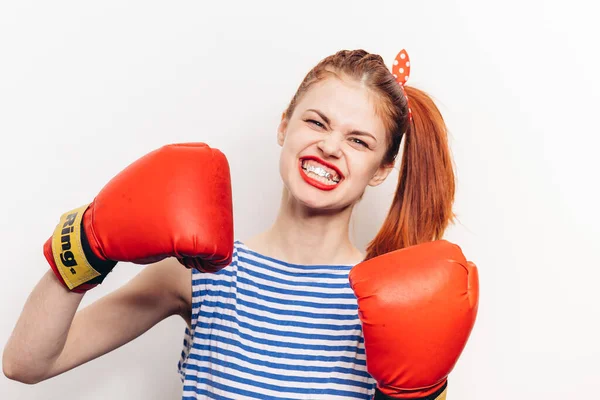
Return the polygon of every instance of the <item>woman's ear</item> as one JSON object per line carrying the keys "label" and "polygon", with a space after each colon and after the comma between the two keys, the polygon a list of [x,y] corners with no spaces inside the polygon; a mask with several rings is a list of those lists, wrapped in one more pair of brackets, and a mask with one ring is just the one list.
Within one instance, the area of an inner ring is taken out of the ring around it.
{"label": "woman's ear", "polygon": [[392,162],[391,164],[387,164],[380,166],[373,176],[369,182],[369,186],[373,186],[371,187],[377,186],[383,182],[394,168],[394,164]]}
{"label": "woman's ear", "polygon": [[288,121],[286,117],[286,113],[284,112],[283,111],[280,123],[278,128],[277,135],[277,141],[280,146],[284,146],[283,145],[285,139]]}

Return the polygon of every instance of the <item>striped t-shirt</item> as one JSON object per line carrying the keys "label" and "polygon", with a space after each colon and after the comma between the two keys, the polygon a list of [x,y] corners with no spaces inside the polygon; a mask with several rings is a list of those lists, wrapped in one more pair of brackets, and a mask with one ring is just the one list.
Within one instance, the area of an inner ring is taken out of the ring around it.
{"label": "striped t-shirt", "polygon": [[374,381],[366,371],[365,352],[356,299],[349,285],[348,274],[353,265],[301,265],[288,263],[262,255],[247,248],[243,243],[236,240],[231,264],[218,273],[210,274],[192,270],[192,308],[191,329],[185,328],[184,348],[178,366],[183,384],[183,400],[196,399],[240,400],[245,399],[276,400],[291,399],[358,399],[365,400],[373,398]]}

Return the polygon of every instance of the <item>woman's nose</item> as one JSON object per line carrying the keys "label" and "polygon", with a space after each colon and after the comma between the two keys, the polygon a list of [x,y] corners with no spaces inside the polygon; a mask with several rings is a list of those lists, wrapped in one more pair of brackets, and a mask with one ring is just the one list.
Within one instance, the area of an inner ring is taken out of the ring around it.
{"label": "woman's nose", "polygon": [[318,143],[318,148],[327,156],[335,157],[339,158],[342,152],[341,150],[342,140],[341,136],[335,132],[330,133],[325,135],[323,139]]}

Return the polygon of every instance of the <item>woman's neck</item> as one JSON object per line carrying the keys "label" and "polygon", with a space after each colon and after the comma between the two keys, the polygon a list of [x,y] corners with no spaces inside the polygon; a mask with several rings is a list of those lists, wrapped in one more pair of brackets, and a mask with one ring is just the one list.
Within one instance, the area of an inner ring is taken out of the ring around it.
{"label": "woman's neck", "polygon": [[285,193],[279,212],[275,221],[269,229],[245,242],[250,249],[271,257],[291,263],[308,265],[315,264],[354,264],[360,262],[364,256],[355,247],[349,239],[349,223],[352,211],[352,206],[340,211],[327,213],[322,212],[317,213],[286,198]]}

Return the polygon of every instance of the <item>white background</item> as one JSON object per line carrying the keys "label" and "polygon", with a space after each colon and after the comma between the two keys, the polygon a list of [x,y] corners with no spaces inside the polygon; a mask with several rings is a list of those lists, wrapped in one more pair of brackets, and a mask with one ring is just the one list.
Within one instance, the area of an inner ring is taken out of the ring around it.
{"label": "white background", "polygon": [[[322,58],[341,49],[363,48],[382,55],[389,66],[400,49],[407,48],[413,65],[410,83],[433,94],[449,126],[458,182],[455,210],[460,222],[448,230],[446,238],[461,245],[465,254],[479,266],[481,288],[480,313],[469,343],[450,378],[449,400],[474,400],[600,398],[599,292],[600,270],[599,127],[600,90],[597,13],[579,1],[367,1],[231,2],[171,1],[33,2],[20,0],[0,5],[0,253],[2,257],[0,288],[0,346],[6,343],[30,290],[48,269],[41,250],[62,212],[88,202],[109,179],[133,160],[166,143],[202,140],[222,150],[230,159],[234,193],[236,238],[243,240],[269,226],[279,205],[281,188],[275,133],[280,116],[306,72]],[[182,388],[176,370],[185,324],[174,316],[124,347],[54,379],[30,387],[0,376],[1,399],[178,399]],[[353,238],[361,248],[377,233],[391,200],[397,174],[393,174],[382,187],[369,189],[353,220]],[[104,285],[84,296],[83,307],[123,284],[143,267],[131,264],[119,265]]]}

